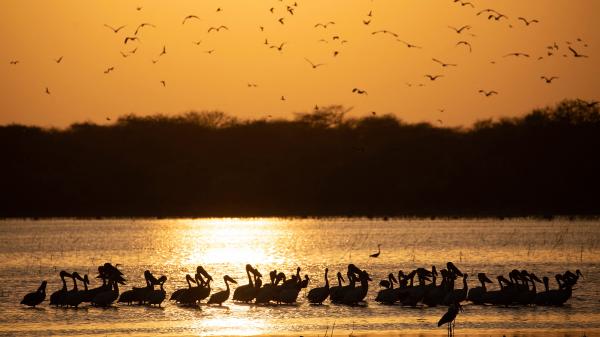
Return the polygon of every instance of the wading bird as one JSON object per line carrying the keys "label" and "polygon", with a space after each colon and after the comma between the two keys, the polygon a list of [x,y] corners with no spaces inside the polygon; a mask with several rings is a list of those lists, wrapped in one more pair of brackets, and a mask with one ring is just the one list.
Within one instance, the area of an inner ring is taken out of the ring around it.
{"label": "wading bird", "polygon": [[381,252],[380,250],[381,244],[376,245],[378,246],[378,251],[375,253],[369,255],[369,257],[374,258],[380,257],[379,256]]}
{"label": "wading bird", "polygon": [[29,293],[25,295],[20,303],[29,306],[34,307],[44,301],[46,296],[46,289],[47,281],[42,281],[42,282],[38,289],[34,292]]}
{"label": "wading bird", "polygon": [[455,321],[459,311],[463,311],[462,306],[458,303],[454,303],[449,306],[448,310],[441,318],[438,322],[438,327],[442,326],[444,324],[448,324],[448,336],[452,336],[454,335],[454,331]]}

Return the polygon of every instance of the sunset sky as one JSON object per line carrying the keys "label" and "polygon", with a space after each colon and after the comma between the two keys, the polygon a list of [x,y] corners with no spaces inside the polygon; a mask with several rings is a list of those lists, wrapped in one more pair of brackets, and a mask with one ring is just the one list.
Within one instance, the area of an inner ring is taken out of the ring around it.
{"label": "sunset sky", "polygon": [[[596,17],[600,10],[600,0],[470,0],[476,8],[449,0],[296,0],[271,1],[204,0],[151,1],[147,0],[3,0],[0,6],[0,75],[0,124],[17,123],[63,127],[75,122],[110,123],[123,114],[178,114],[190,111],[219,110],[241,118],[291,118],[294,112],[309,112],[313,107],[340,104],[352,109],[349,116],[391,113],[408,122],[443,120],[445,125],[468,125],[479,119],[521,115],[536,107],[551,105],[565,98],[600,99],[600,25]],[[475,13],[490,7],[509,17],[496,20]],[[143,22],[155,24],[139,29],[137,41],[122,43]],[[409,48],[390,33],[371,34],[379,30],[392,31],[400,39],[423,48]],[[116,34],[103,25],[126,26]],[[472,44],[472,53],[463,45],[455,45],[461,39]],[[208,27],[221,25],[229,28],[207,33]],[[514,52],[528,53],[531,57],[503,56]],[[472,26],[458,34],[447,26],[461,27]],[[368,96],[352,93],[353,87],[368,91]],[[518,17],[540,20],[527,26]],[[559,76],[550,85],[540,76]],[[500,93],[487,97],[479,93],[481,89]],[[579,53],[590,57],[575,58],[568,44]],[[325,29],[314,25],[330,21],[336,22]],[[431,58],[458,65],[443,67]],[[427,74],[444,76],[433,82],[426,78]],[[325,64],[314,69],[305,59]],[[181,24],[187,14],[200,17]],[[282,51],[269,46],[284,43]],[[559,49],[547,49],[556,43]],[[160,56],[164,45],[167,53]]]}

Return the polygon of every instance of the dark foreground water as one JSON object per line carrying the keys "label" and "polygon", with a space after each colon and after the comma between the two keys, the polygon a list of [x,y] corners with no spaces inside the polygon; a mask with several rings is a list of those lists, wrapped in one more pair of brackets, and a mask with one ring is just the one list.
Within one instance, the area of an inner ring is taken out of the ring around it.
{"label": "dark foreground water", "polygon": [[[0,220],[0,335],[46,336],[167,335],[322,335],[335,325],[334,335],[357,335],[374,334],[423,336],[446,333],[445,328],[437,328],[435,324],[446,308],[410,308],[380,305],[373,300],[378,289],[377,282],[390,272],[434,265],[441,267],[451,260],[470,275],[485,272],[492,276],[506,273],[514,268],[531,270],[540,276],[551,276],[551,287],[555,287],[553,274],[580,268],[585,276],[578,284],[573,297],[566,306],[558,308],[536,307],[505,308],[468,305],[456,321],[459,335],[554,336],[600,336],[600,222],[577,220],[396,220],[384,221],[361,219],[269,219],[90,220]],[[85,272],[92,277],[92,287],[97,287],[96,266],[108,261],[119,265],[129,281],[122,291],[143,283],[143,271],[148,268],[156,275],[165,275],[169,278],[165,286],[168,295],[174,290],[185,286],[185,273],[193,274],[197,265],[203,265],[216,280],[213,289],[223,287],[222,275],[228,274],[243,284],[247,283],[244,265],[251,262],[264,274],[273,269],[291,274],[298,265],[312,278],[309,288],[323,285],[323,269],[329,266],[331,283],[335,282],[335,271],[344,271],[350,262],[368,270],[373,278],[365,306],[353,307],[335,305],[311,306],[303,298],[294,306],[264,306],[244,305],[227,302],[225,307],[184,308],[167,302],[162,308],[119,305],[106,309],[84,306],[77,309],[50,308],[47,301],[34,310],[18,304],[24,294],[37,288],[42,280],[48,280],[48,294],[61,288],[58,270]],[[380,242],[383,251],[378,259],[369,258]],[[475,286],[476,280],[471,279],[468,285]]]}

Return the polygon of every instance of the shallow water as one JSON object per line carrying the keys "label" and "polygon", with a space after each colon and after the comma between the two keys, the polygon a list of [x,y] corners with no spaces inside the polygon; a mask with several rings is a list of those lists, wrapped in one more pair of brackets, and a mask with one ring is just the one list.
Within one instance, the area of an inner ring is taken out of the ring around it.
{"label": "shallow water", "polygon": [[[390,272],[434,265],[443,266],[449,260],[470,274],[485,272],[492,276],[504,274],[515,268],[533,271],[540,277],[580,268],[585,276],[578,284],[568,305],[558,308],[536,307],[503,308],[468,305],[456,321],[457,332],[461,335],[529,336],[534,335],[581,336],[600,335],[600,222],[595,220],[444,220],[288,219],[262,219],[68,220],[0,220],[0,335],[21,334],[31,336],[60,335],[72,336],[137,335],[322,335],[335,324],[334,335],[362,334],[415,335],[446,334],[445,328],[437,328],[435,324],[446,308],[409,308],[380,305],[373,300],[378,290],[377,282]],[[372,279],[366,306],[352,307],[335,305],[311,306],[300,296],[299,304],[291,306],[254,306],[227,302],[224,308],[213,307],[185,308],[169,303],[160,308],[119,305],[106,309],[87,307],[68,309],[49,307],[47,301],[37,308],[25,308],[18,304],[24,294],[37,288],[42,280],[48,280],[48,294],[62,287],[57,272],[63,270],[87,273],[92,277],[92,287],[97,286],[96,267],[107,261],[118,264],[129,282],[121,291],[143,283],[143,271],[148,268],[156,275],[165,275],[169,278],[165,286],[167,294],[186,285],[184,277],[201,264],[216,279],[212,289],[223,287],[222,275],[227,274],[246,285],[245,263],[251,263],[264,274],[273,269],[291,274],[298,265],[311,277],[310,288],[323,285],[323,268],[330,267],[330,282],[335,283],[335,271],[344,271],[350,261],[369,271]],[[380,242],[383,247],[379,258],[369,258]],[[469,286],[476,286],[476,280],[469,279]]]}

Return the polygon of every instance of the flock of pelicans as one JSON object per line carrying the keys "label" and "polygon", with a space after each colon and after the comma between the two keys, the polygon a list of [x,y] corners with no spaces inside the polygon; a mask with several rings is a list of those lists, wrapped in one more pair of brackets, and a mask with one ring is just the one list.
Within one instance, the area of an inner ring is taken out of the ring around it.
{"label": "flock of pelicans", "polygon": [[[536,275],[525,270],[512,270],[507,278],[501,275],[497,277],[499,290],[488,290],[486,284],[493,282],[483,272],[476,276],[482,285],[469,289],[467,282],[468,275],[460,271],[452,262],[448,262],[445,269],[438,271],[434,265],[430,269],[418,268],[408,273],[401,272],[388,274],[388,278],[379,282],[381,289],[374,300],[380,303],[390,305],[398,303],[403,306],[423,306],[434,307],[440,305],[448,306],[448,312],[440,319],[438,326],[448,323],[449,333],[452,334],[452,325],[461,307],[460,303],[466,301],[479,305],[497,305],[501,306],[518,305],[561,306],[571,298],[573,288],[582,274],[579,270],[555,275],[558,288],[550,289],[548,276],[540,280]],[[120,293],[119,286],[126,283],[121,270],[109,263],[98,267],[97,279],[102,279],[102,285],[89,289],[89,276],[61,271],[62,288],[50,295],[50,305],[75,308],[84,302],[99,307],[111,306],[114,302],[132,304],[161,305],[167,296],[163,286],[167,279],[164,275],[157,278],[148,270],[143,273],[147,284]],[[297,302],[301,289],[307,288],[309,281],[308,275],[301,276],[299,266],[289,279],[284,272],[269,271],[269,282],[263,284],[263,275],[249,264],[245,266],[249,283],[237,287],[233,293],[232,301],[260,304],[292,304]],[[346,273],[347,281],[339,271],[336,285],[330,286],[328,275],[329,269],[325,269],[324,286],[311,289],[307,295],[308,303],[318,305],[328,300],[334,304],[359,305],[365,301],[371,279],[367,271],[362,270],[353,264],[349,264]],[[223,279],[227,289],[210,294],[213,278],[202,266],[198,266],[194,276],[186,275],[187,287],[172,292],[170,300],[183,305],[196,305],[208,298],[206,304],[221,305],[229,299],[231,294],[230,283],[238,284],[235,280],[226,274]],[[43,281],[37,291],[25,295],[20,304],[35,306],[45,301],[47,281]],[[544,291],[537,292],[536,283],[544,283]],[[66,278],[72,278],[73,288],[68,290]],[[462,279],[462,288],[454,286],[458,279]],[[78,281],[83,283],[84,290],[78,289]]]}

